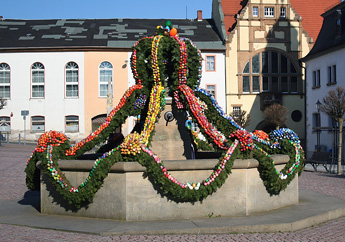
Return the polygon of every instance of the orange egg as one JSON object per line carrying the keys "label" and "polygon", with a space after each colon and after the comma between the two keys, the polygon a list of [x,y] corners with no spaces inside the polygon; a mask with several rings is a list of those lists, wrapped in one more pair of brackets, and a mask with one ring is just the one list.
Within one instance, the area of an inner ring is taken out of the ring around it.
{"label": "orange egg", "polygon": [[175,36],[177,33],[177,29],[176,28],[172,28],[169,33],[170,36]]}

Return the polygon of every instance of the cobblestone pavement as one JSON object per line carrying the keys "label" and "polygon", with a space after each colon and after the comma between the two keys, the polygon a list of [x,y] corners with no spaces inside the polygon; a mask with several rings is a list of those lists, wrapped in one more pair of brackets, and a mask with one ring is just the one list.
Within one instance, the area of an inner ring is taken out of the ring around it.
{"label": "cobblestone pavement", "polygon": [[[314,242],[345,242],[345,217],[335,220],[296,232],[272,233],[225,234],[205,235],[137,235],[115,236],[102,236],[42,229],[37,229],[28,227],[0,224],[0,241],[5,242],[35,241],[39,242],[76,241],[108,241],[131,242],[138,241],[142,242],[147,241],[187,242],[198,241],[212,242],[239,241],[271,242],[275,241]],[[0,148],[0,200],[20,199],[27,190],[25,184],[25,175],[24,171],[27,159],[29,158],[34,147],[30,145],[16,145],[6,144]],[[345,199],[345,176],[339,176],[322,172],[313,172],[311,167],[306,167],[308,168],[299,179],[299,188],[312,190],[343,199]]]}

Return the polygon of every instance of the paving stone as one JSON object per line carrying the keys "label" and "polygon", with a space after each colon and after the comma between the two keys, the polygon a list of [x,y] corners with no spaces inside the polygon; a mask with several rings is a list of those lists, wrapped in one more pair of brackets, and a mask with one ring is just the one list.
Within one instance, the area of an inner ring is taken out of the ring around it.
{"label": "paving stone", "polygon": [[[184,242],[203,241],[207,242],[214,241],[220,242],[231,241],[251,241],[260,242],[277,241],[312,242],[316,241],[321,242],[345,242],[345,216],[322,224],[294,232],[274,233],[253,233],[209,234],[205,235],[201,234],[163,235],[133,235],[111,236],[102,236],[83,233],[68,232],[55,230],[43,229],[5,224],[0,224],[0,241],[5,242],[38,241],[36,242],[79,241],[116,241],[120,242],[149,241]],[[4,144],[0,148],[0,200],[6,200],[21,199],[25,193],[30,196],[37,196],[36,192],[27,193],[27,189],[25,185],[25,175],[24,171],[26,162],[34,148],[34,145],[24,145]],[[308,168],[299,179],[299,184],[300,188],[317,192],[342,199],[345,201],[345,176],[340,176],[323,172],[315,172]]]}

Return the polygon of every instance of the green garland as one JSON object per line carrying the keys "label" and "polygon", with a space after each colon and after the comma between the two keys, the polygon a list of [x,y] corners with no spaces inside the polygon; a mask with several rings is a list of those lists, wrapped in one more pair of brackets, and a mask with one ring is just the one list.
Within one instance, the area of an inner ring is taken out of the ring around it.
{"label": "green garland", "polygon": [[[257,148],[241,152],[239,147],[235,148],[224,168],[209,186],[201,184],[199,189],[186,189],[164,176],[162,170],[153,157],[147,153],[141,152],[135,155],[122,155],[118,149],[111,150],[98,159],[87,180],[77,188],[73,188],[58,167],[58,159],[75,159],[107,139],[115,130],[123,124],[128,116],[136,116],[140,114],[142,121],[146,119],[148,104],[139,109],[135,109],[133,105],[140,94],[150,95],[153,84],[153,74],[151,59],[152,38],[145,38],[136,44],[133,49],[136,53],[136,68],[133,72],[137,71],[137,79],[141,80],[144,88],[133,91],[122,108],[118,110],[107,127],[96,137],[77,150],[75,155],[68,156],[64,154],[69,148],[69,141],[49,149],[46,153],[34,152],[29,160],[25,171],[27,175],[26,181],[28,189],[39,189],[39,171],[35,166],[40,159],[42,167],[46,167],[51,163],[52,170],[43,169],[62,197],[71,204],[78,207],[91,202],[110,170],[111,166],[120,161],[137,161],[147,168],[145,173],[152,182],[158,185],[161,192],[171,199],[177,202],[193,202],[203,200],[223,185],[231,171],[234,160],[240,158],[255,157],[259,162],[258,170],[268,193],[275,196],[290,183],[296,174],[300,174],[303,168],[304,157],[301,148],[286,140],[279,140],[280,149],[273,149],[257,141],[252,142]],[[173,38],[163,37],[160,42],[160,47],[158,51],[158,64],[161,71],[167,78],[171,93],[178,91],[179,82],[180,50],[180,44]],[[210,123],[227,138],[228,148],[234,143],[234,139],[228,137],[238,129],[231,124],[228,119],[219,114],[210,97],[200,92],[195,92],[196,96],[207,105],[204,115]],[[187,84],[192,87],[197,87],[199,82],[200,56],[197,50],[189,40],[184,40],[188,51],[187,64]],[[290,172],[285,180],[280,178],[270,157],[266,152],[288,154],[290,158],[289,162],[281,172],[285,172],[293,168],[297,172]],[[216,151],[222,154],[220,160],[225,158],[225,151],[217,146],[213,139],[209,137],[201,126],[201,131],[207,139],[208,143],[213,143]],[[193,121],[197,123],[197,119],[193,114],[184,94],[179,93],[185,109],[191,113]],[[296,166],[296,151],[300,156],[300,163]],[[142,128],[138,123],[134,130],[139,133]],[[61,174],[61,179],[65,184],[58,181],[58,177],[54,174]],[[69,191],[66,187],[72,187]],[[220,166],[216,164],[215,169]]]}

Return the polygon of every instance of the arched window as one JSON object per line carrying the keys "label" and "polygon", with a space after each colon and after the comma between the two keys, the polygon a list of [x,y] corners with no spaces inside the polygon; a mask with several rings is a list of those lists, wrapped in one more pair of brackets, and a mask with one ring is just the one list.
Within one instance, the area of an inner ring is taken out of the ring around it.
{"label": "arched window", "polygon": [[44,67],[41,63],[37,62],[33,64],[31,68],[31,74],[32,82],[31,80],[32,90],[32,98],[44,98],[45,92],[45,87],[44,89],[45,83],[45,78],[44,71],[45,71]]}
{"label": "arched window", "polygon": [[298,93],[298,75],[296,69],[290,59],[284,55],[278,52],[272,51],[264,51],[253,56],[246,64],[243,70],[242,77],[242,93],[258,93],[262,92],[285,93]]}
{"label": "arched window", "polygon": [[65,83],[66,87],[65,88],[66,92],[65,96],[68,97],[78,97],[79,95],[79,84],[78,69],[78,65],[74,62],[70,62],[66,64],[65,72],[66,70],[66,76],[65,74],[66,79]]}
{"label": "arched window", "polygon": [[0,98],[9,99],[10,97],[10,67],[9,65],[5,63],[1,63],[0,66]]}
{"label": "arched window", "polygon": [[[112,64],[106,61],[105,61],[101,63],[99,67],[99,97],[107,97],[108,92],[108,88],[111,93],[113,92],[113,87],[112,89],[113,83],[112,84],[113,76],[112,78],[113,72],[113,68]],[[109,88],[108,85],[110,82],[111,86]]]}

